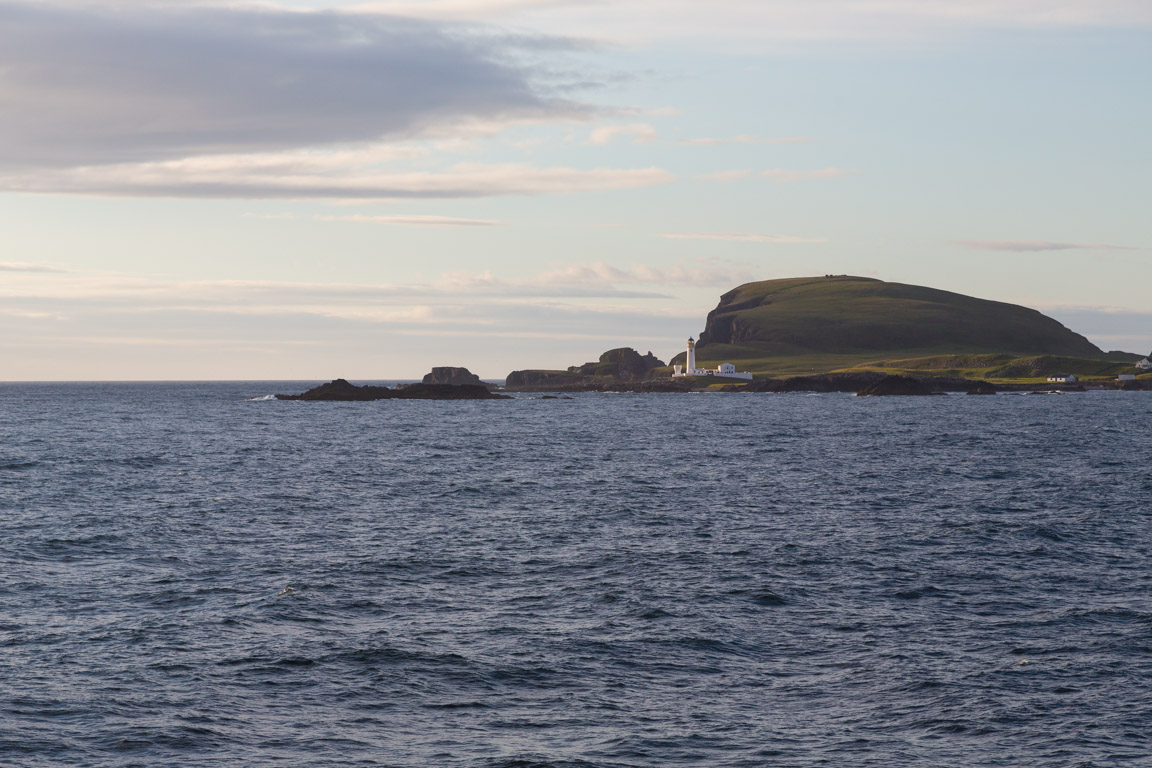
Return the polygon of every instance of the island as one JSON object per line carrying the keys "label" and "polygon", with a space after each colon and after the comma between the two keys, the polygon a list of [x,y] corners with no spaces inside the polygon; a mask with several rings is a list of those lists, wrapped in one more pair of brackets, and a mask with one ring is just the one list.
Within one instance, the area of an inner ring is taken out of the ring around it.
{"label": "island", "polygon": [[[643,354],[628,346],[606,350],[598,359],[559,370],[533,368],[508,372],[503,389],[512,392],[612,392],[667,393],[705,391],[728,393],[846,392],[863,395],[994,394],[1001,392],[1082,392],[1087,389],[1152,390],[1152,364],[1147,357],[1122,351],[1103,351],[1083,336],[1034,309],[930,288],[844,274],[750,282],[727,291],[706,318],[704,330],[666,364],[650,351]],[[500,389],[463,367],[437,366],[418,383],[396,387],[356,386],[341,378],[296,395],[275,395],[282,400],[368,401],[390,399],[508,399],[492,390]]]}
{"label": "island", "polygon": [[[606,351],[597,361],[558,370],[527,369],[509,372],[505,388],[516,391],[562,391],[678,392],[702,390],[725,392],[865,392],[880,394],[947,392],[994,394],[998,391],[1081,391],[1085,388],[1152,390],[1152,365],[1142,354],[1102,350],[1084,337],[1035,309],[924,287],[844,274],[748,282],[723,294],[717,306],[706,317],[704,330],[666,365],[649,352],[644,356],[628,346]],[[899,377],[873,390],[886,377]]]}

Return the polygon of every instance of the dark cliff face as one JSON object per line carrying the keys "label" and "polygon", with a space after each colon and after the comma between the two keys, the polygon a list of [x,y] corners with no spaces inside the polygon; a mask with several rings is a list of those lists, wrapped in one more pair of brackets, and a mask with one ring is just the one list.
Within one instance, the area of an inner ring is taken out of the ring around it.
{"label": "dark cliff face", "polygon": [[857,396],[921,396],[937,394],[932,385],[916,378],[897,375],[889,375],[857,392]]}
{"label": "dark cliff face", "polygon": [[710,344],[737,344],[755,339],[755,332],[740,321],[739,312],[765,305],[765,297],[755,297],[751,299],[740,299],[740,287],[722,295],[717,307],[710,311],[706,317],[705,330],[701,333],[696,346],[706,346]]}

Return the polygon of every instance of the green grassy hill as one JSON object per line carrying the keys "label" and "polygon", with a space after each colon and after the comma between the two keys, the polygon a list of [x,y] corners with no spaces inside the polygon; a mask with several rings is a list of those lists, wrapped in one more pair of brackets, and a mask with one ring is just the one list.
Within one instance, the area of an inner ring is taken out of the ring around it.
{"label": "green grassy hill", "polygon": [[[733,361],[738,368],[773,376],[856,368],[961,371],[961,375],[993,375],[997,378],[1031,378],[1053,372],[1091,371],[1097,375],[1112,375],[1127,367],[1116,359],[1100,365],[1110,356],[1083,337],[1036,310],[935,289],[852,276],[830,276],[762,281],[745,284],[723,295],[718,306],[709,314],[696,348],[699,366]],[[683,353],[671,362],[683,363]]]}

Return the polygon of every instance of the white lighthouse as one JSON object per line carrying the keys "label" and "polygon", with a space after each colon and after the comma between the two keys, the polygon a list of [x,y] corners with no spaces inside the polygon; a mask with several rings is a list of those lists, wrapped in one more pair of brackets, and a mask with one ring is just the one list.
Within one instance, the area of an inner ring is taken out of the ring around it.
{"label": "white lighthouse", "polygon": [[736,372],[735,366],[730,363],[723,363],[714,369],[700,369],[696,368],[695,344],[694,338],[690,337],[687,343],[686,359],[683,368],[679,365],[674,366],[673,378],[712,376],[723,378],[733,378],[751,380],[754,376],[749,372]]}

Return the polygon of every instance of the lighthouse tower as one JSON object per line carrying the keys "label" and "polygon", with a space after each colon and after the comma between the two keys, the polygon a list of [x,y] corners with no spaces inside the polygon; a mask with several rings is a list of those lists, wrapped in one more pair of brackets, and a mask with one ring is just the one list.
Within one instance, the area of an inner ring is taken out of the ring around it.
{"label": "lighthouse tower", "polygon": [[687,342],[686,363],[686,374],[690,375],[694,374],[696,370],[695,347],[694,339],[690,337]]}

